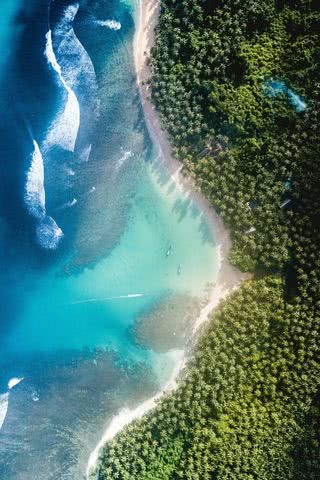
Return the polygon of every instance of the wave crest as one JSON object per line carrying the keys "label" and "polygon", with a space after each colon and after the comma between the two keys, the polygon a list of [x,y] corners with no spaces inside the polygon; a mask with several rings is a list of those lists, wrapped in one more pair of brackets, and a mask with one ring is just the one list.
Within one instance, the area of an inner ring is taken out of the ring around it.
{"label": "wave crest", "polygon": [[[79,3],[67,6],[64,10],[61,18],[51,31],[50,29],[46,35],[46,44],[45,55],[48,62],[57,74],[60,83],[67,94],[67,100],[63,110],[58,113],[49,129],[45,143],[47,149],[53,146],[57,145],[68,151],[75,152],[80,126],[80,108],[78,99],[75,91],[79,89],[85,92],[85,103],[90,108],[90,118],[93,119],[97,117],[99,109],[98,91],[95,70],[89,55],[75,34],[73,27],[73,22],[79,8]],[[90,155],[91,147],[90,143],[84,143],[79,149],[79,161],[87,161]]]}
{"label": "wave crest", "polygon": [[63,235],[62,231],[51,217],[47,215],[45,201],[44,174],[43,158],[38,143],[33,139],[34,152],[31,155],[31,164],[27,176],[24,199],[25,199],[25,204],[30,215],[39,222],[36,228],[36,234],[39,245],[46,249],[56,249]]}
{"label": "wave crest", "polygon": [[15,378],[10,379],[8,383],[8,387],[9,391],[8,392],[5,393],[0,395],[0,431],[3,425],[8,411],[9,401],[9,392],[10,390],[20,383],[24,378],[23,377],[19,378],[17,377],[13,377]]}
{"label": "wave crest", "polygon": [[43,248],[52,250],[57,248],[63,236],[63,233],[61,229],[57,224],[52,217],[46,216],[44,220],[37,226],[36,231],[37,238],[39,245]]}
{"label": "wave crest", "polygon": [[62,148],[68,151],[74,151],[77,136],[80,124],[80,110],[79,103],[75,94],[65,81],[62,74],[61,68],[54,53],[52,42],[52,33],[50,29],[46,35],[46,44],[45,55],[48,62],[58,75],[60,81],[67,94],[67,101],[63,111],[59,112],[53,123],[49,129],[45,143],[46,148],[49,148],[54,145],[58,145]]}
{"label": "wave crest", "polygon": [[8,389],[10,390],[20,383],[23,379],[24,381],[24,377],[13,377],[15,378],[11,378],[8,383]]}
{"label": "wave crest", "polygon": [[25,203],[27,207],[30,214],[35,218],[40,220],[44,218],[46,213],[45,210],[45,200],[44,177],[44,171],[43,160],[41,152],[37,142],[33,139],[34,152],[33,150],[31,161],[31,165],[27,174],[27,179],[25,189]]}
{"label": "wave crest", "polygon": [[0,395],[0,431],[2,427],[6,417],[8,409],[9,393],[7,392],[5,393]]}

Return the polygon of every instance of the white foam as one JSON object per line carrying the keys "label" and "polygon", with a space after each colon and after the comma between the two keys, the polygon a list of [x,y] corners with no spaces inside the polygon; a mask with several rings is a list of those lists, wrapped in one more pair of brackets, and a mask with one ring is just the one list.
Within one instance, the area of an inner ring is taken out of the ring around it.
{"label": "white foam", "polygon": [[8,387],[9,391],[7,392],[3,394],[0,395],[0,431],[3,425],[8,411],[9,401],[9,392],[10,390],[20,383],[24,378],[24,377],[14,377],[10,379],[8,383]]}
{"label": "white foam", "polygon": [[65,170],[66,174],[70,176],[74,176],[75,175],[75,171],[70,168],[65,168]]}
{"label": "white foam", "polygon": [[36,231],[37,239],[40,246],[46,249],[56,249],[63,235],[62,231],[51,217],[47,215],[46,210],[44,180],[44,169],[43,158],[38,143],[33,139],[34,152],[33,150],[31,161],[31,165],[27,174],[27,179],[25,187],[25,193],[24,198],[26,206],[31,216],[35,218],[39,223],[37,226]]}
{"label": "white foam", "polygon": [[117,163],[115,170],[118,171],[127,160],[133,156],[133,153],[130,151],[125,151],[122,156]]}
{"label": "white foam", "polygon": [[34,390],[31,395],[31,397],[34,402],[38,402],[40,398],[38,392],[35,390]]}
{"label": "white foam", "polygon": [[[73,22],[79,8],[79,4],[77,4],[67,6],[64,11],[61,19],[51,32],[50,29],[46,35],[46,42],[45,55],[48,62],[57,74],[60,82],[67,94],[67,100],[63,110],[58,113],[48,131],[47,138],[45,144],[47,148],[57,145],[68,151],[74,152],[78,133],[80,125],[80,106],[74,90],[81,84],[86,84],[87,92],[87,97],[92,103],[93,109],[92,114],[97,116],[99,104],[97,92],[97,82],[94,67],[90,58],[87,52],[75,34],[73,27]],[[80,153],[80,161],[87,161],[89,157],[91,149],[91,145],[86,145]]]}
{"label": "white foam", "polygon": [[56,209],[58,210],[62,210],[73,207],[75,205],[79,202],[78,201],[75,197],[73,199],[65,203]]}
{"label": "white foam", "polygon": [[37,226],[36,231],[37,238],[38,242],[41,247],[46,249],[53,250],[57,248],[60,242],[63,237],[63,233],[60,227],[56,223],[52,217],[46,216],[44,220]]}
{"label": "white foam", "polygon": [[94,67],[90,58],[87,52],[75,34],[73,27],[73,22],[79,8],[79,3],[72,5],[65,8],[63,17],[53,32],[53,41],[56,45],[56,55],[59,61],[63,77],[67,85],[72,89],[85,79],[91,88],[96,89],[97,85]]}
{"label": "white foam", "polygon": [[78,200],[74,197],[71,201],[67,202],[66,201],[65,208],[70,208],[76,204],[77,204]]}
{"label": "white foam", "polygon": [[31,165],[29,170],[27,174],[27,179],[25,187],[25,196],[24,194],[25,203],[30,214],[34,217],[40,220],[45,217],[45,200],[44,177],[44,172],[43,159],[37,142],[33,139],[34,152],[33,150],[31,161]]}
{"label": "white foam", "polygon": [[87,480],[99,477],[97,471],[99,456],[104,445],[111,440],[126,426],[134,420],[140,418],[156,406],[157,403],[164,393],[167,393],[175,389],[177,385],[176,380],[178,375],[185,366],[185,358],[184,351],[181,350],[171,351],[170,355],[174,358],[175,364],[174,368],[169,379],[161,392],[160,392],[153,397],[143,402],[136,409],[130,409],[126,408],[121,410],[117,415],[113,417],[101,440],[95,449],[91,454],[88,461],[86,475]]}
{"label": "white foam", "polygon": [[72,304],[77,304],[92,303],[108,301],[118,299],[137,298],[139,298],[147,296],[149,294],[137,293],[135,294],[131,294],[123,295],[113,296],[98,298],[92,298],[84,300],[80,300],[72,302]]}
{"label": "white foam", "polygon": [[60,112],[49,129],[45,143],[45,147],[49,148],[54,145],[58,145],[68,151],[74,151],[77,136],[80,124],[80,107],[76,95],[64,79],[61,68],[57,60],[53,49],[52,40],[52,34],[50,29],[46,35],[46,42],[45,55],[48,62],[57,73],[61,83],[67,93],[67,101],[64,110]]}
{"label": "white foam", "polygon": [[114,20],[110,20],[95,20],[95,24],[100,26],[109,28],[109,29],[117,31],[121,29],[122,26],[120,22]]}
{"label": "white foam", "polygon": [[25,377],[19,377],[21,378],[15,377],[11,379],[10,379],[8,383],[8,386],[9,390],[10,390],[21,382],[24,378]]}
{"label": "white foam", "polygon": [[0,430],[1,430],[7,414],[8,408],[9,392],[0,395]]}

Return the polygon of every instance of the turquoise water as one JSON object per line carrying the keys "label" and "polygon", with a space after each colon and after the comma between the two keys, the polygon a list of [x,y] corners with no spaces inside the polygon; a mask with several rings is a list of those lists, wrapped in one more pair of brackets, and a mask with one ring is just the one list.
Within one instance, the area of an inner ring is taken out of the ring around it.
{"label": "turquoise water", "polygon": [[1,48],[0,65],[0,77],[2,67],[8,55],[10,54],[11,46],[13,44],[12,39],[19,31],[19,27],[15,24],[14,19],[17,13],[20,6],[20,0],[2,0],[1,4],[0,25],[0,44]]}
{"label": "turquoise water", "polygon": [[124,355],[137,352],[127,333],[128,327],[160,297],[168,291],[200,298],[204,295],[208,283],[213,281],[216,275],[216,267],[214,261],[215,244],[205,219],[197,207],[188,197],[184,197],[166,174],[146,163],[143,181],[130,208],[130,219],[119,243],[106,258],[101,259],[97,264],[90,268],[85,268],[80,274],[73,276],[58,276],[57,272],[62,265],[56,265],[43,275],[33,277],[32,296],[29,291],[20,298],[23,308],[18,322],[8,335],[5,348],[22,352],[26,350],[44,351],[60,349],[77,349],[101,347],[112,347]]}
{"label": "turquoise water", "polygon": [[[217,247],[204,215],[189,197],[181,192],[160,164],[158,148],[152,142],[148,133],[137,89],[133,58],[136,6],[131,1],[103,0],[78,4],[74,0],[33,1],[26,7],[20,4],[20,35],[13,35],[18,24],[11,24],[14,17],[7,13],[6,39],[11,38],[9,60],[3,64],[3,74],[10,93],[3,86],[0,97],[2,108],[0,131],[1,159],[11,159],[1,171],[0,234],[0,302],[2,306],[0,376],[0,477],[9,480],[71,480],[84,478],[89,455],[99,441],[111,418],[124,407],[133,407],[159,390],[172,372],[177,352],[162,345],[160,354],[146,342],[140,346],[133,329],[141,318],[161,321],[161,310],[173,325],[189,312],[188,298],[199,303],[206,298],[208,285],[215,281],[217,273]],[[179,308],[166,309],[167,298],[179,301]],[[8,381],[15,377],[23,379],[8,391]]]}
{"label": "turquoise water", "polygon": [[289,103],[292,105],[297,112],[303,112],[307,107],[307,105],[303,98],[296,93],[286,85],[283,81],[279,80],[268,80],[265,85],[266,90],[268,95],[271,97],[281,94],[285,94],[288,98]]}

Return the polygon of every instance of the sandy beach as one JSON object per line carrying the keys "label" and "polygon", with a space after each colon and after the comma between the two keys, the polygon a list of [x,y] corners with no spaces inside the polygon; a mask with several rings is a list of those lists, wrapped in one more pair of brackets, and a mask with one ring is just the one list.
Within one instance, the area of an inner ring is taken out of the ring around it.
{"label": "sandy beach", "polygon": [[[182,164],[173,158],[170,144],[166,132],[162,129],[159,116],[149,99],[148,85],[143,83],[150,79],[151,73],[147,63],[148,56],[154,41],[154,29],[158,21],[160,0],[137,0],[138,4],[136,35],[134,41],[134,51],[137,79],[142,104],[149,133],[160,152],[160,166],[166,169],[178,188],[187,196],[195,202],[206,219],[217,244],[219,269],[216,281],[212,284],[208,296],[208,301],[195,321],[193,327],[193,336],[206,320],[214,308],[231,292],[240,286],[241,282],[250,277],[232,266],[227,259],[231,245],[230,235],[228,230],[223,224],[220,218],[203,195],[197,190],[193,182],[182,174]],[[121,410],[112,420],[103,437],[90,457],[87,470],[87,479],[96,478],[96,469],[99,459],[99,455],[104,444],[109,441],[123,428],[135,419],[141,417],[155,406],[162,395],[176,389],[178,376],[185,367],[187,359],[187,351],[177,351],[175,367],[168,382],[158,394],[142,403],[137,408]],[[217,262],[216,256],[211,262]]]}

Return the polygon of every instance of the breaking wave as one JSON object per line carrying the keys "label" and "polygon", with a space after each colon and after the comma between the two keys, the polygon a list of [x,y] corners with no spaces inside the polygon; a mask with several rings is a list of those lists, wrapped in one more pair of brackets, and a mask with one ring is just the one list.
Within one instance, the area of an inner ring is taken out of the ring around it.
{"label": "breaking wave", "polygon": [[63,233],[60,227],[56,223],[52,217],[46,216],[44,220],[37,226],[36,231],[37,239],[40,246],[45,249],[55,249],[58,247],[59,243],[63,236]]}
{"label": "breaking wave", "polygon": [[37,142],[34,139],[33,142],[34,150],[32,154],[31,165],[29,170],[27,174],[27,179],[25,189],[25,203],[27,207],[30,214],[35,218],[40,220],[44,218],[46,214],[45,205],[44,173],[43,159]]}
{"label": "breaking wave", "polygon": [[8,411],[9,401],[9,392],[10,390],[20,383],[23,379],[23,377],[21,378],[14,378],[10,379],[8,383],[8,387],[9,391],[7,392],[3,394],[0,395],[0,431],[3,425]]}
{"label": "breaking wave", "polygon": [[[57,74],[60,83],[67,93],[67,100],[63,110],[59,112],[48,131],[47,138],[44,145],[48,148],[57,145],[68,151],[75,152],[77,139],[80,126],[80,108],[78,99],[75,90],[83,88],[85,93],[85,103],[89,101],[93,116],[97,116],[99,107],[96,76],[92,62],[87,52],[75,34],[73,27],[73,22],[79,8],[79,3],[65,7],[61,20],[50,30],[46,33],[46,42],[45,55],[48,62]],[[81,161],[87,161],[90,155],[91,147],[90,143],[84,145],[81,149],[79,156]]]}
{"label": "breaking wave", "polygon": [[84,79],[81,77],[85,76],[85,80],[89,81],[92,87],[96,88],[96,78],[94,68],[90,58],[87,52],[74,33],[73,24],[74,19],[79,9],[79,3],[72,5],[65,8],[63,17],[52,32],[53,43],[55,52],[60,64],[61,71],[66,83],[71,88],[75,87]]}
{"label": "breaking wave", "polygon": [[44,168],[42,155],[38,144],[34,139],[33,141],[34,150],[31,156],[31,165],[27,174],[27,179],[25,187],[25,193],[24,198],[27,209],[31,216],[38,221],[36,232],[37,240],[40,246],[46,249],[56,249],[63,235],[62,231],[51,217],[47,215],[45,201],[44,174]]}
{"label": "breaking wave", "polygon": [[7,392],[5,393],[0,395],[0,431],[2,427],[7,414],[8,408],[9,392]]}
{"label": "breaking wave", "polygon": [[58,145],[65,150],[74,152],[75,144],[80,124],[80,110],[78,101],[76,96],[72,89],[68,85],[64,79],[62,73],[61,68],[57,61],[52,44],[52,33],[50,29],[46,35],[46,42],[45,55],[48,62],[58,75],[59,78],[62,85],[65,89],[67,93],[67,101],[64,110],[58,114],[57,118],[54,121],[48,132],[45,144],[47,148],[54,145]]}
{"label": "breaking wave", "polygon": [[10,390],[21,382],[24,378],[24,377],[15,377],[11,379],[10,379],[8,383],[8,389]]}

